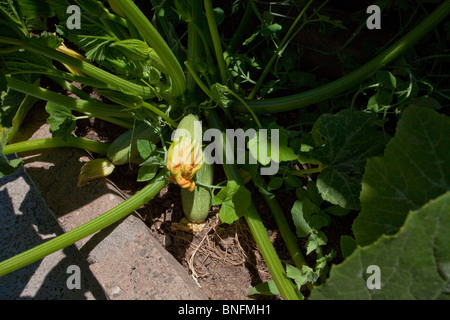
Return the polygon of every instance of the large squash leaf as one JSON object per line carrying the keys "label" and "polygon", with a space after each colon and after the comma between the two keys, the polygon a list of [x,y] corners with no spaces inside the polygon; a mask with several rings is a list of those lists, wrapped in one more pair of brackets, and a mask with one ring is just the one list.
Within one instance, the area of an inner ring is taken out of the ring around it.
{"label": "large squash leaf", "polygon": [[319,175],[317,179],[317,186],[323,199],[347,209],[360,210],[359,196],[361,189],[361,178],[367,158],[381,155],[386,144],[384,135],[381,130],[377,130],[376,119],[374,115],[353,109],[346,109],[335,114],[324,114],[316,121],[312,130],[312,135],[316,146],[310,152],[301,154],[301,158],[308,163],[312,160],[319,161],[326,167]]}
{"label": "large squash leaf", "polygon": [[404,112],[398,124],[396,133],[393,139],[387,144],[384,156],[380,158],[373,158],[368,160],[362,182],[362,189],[360,198],[362,210],[353,225],[353,231],[358,245],[368,245],[374,241],[383,234],[395,234],[402,225],[409,211],[419,209],[422,205],[444,193],[450,189],[450,118],[429,108],[415,107],[409,107]]}
{"label": "large squash leaf", "polygon": [[[420,209],[409,214],[403,226],[396,235],[383,236],[370,245],[356,249],[350,257],[341,264],[333,267],[330,273],[330,277],[325,284],[313,290],[310,299],[381,299],[385,300],[398,299],[419,299],[423,300],[436,299],[450,299],[450,232],[450,194],[448,190],[445,194],[427,203]],[[374,265],[379,267],[380,288],[369,289],[367,285],[367,279],[372,276],[372,272],[367,272],[369,267]]]}

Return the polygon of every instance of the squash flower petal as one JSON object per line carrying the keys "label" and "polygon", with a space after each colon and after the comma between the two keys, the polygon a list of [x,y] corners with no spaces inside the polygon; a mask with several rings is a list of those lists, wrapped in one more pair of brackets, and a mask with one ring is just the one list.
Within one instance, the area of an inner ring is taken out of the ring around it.
{"label": "squash flower petal", "polygon": [[[87,60],[84,56],[77,52],[67,47],[66,47],[64,43],[60,43],[62,44],[57,48],[55,49],[61,52],[71,56],[81,61],[87,61]],[[63,63],[67,70],[73,74],[79,76],[83,76],[84,78],[84,74],[77,69],[72,67],[68,65]]]}
{"label": "squash flower petal", "polygon": [[85,186],[92,180],[103,178],[111,174],[115,167],[108,159],[100,158],[99,159],[95,159],[87,162],[82,166],[78,180],[77,186],[81,188]]}
{"label": "squash flower petal", "polygon": [[181,136],[179,139],[174,141],[169,148],[167,155],[167,169],[171,172],[172,176],[168,179],[171,181],[178,184],[181,188],[188,188],[188,190],[193,191],[195,187],[195,182],[192,180],[194,176],[203,166],[205,162],[203,157],[203,153],[200,145],[197,140],[187,136]]}

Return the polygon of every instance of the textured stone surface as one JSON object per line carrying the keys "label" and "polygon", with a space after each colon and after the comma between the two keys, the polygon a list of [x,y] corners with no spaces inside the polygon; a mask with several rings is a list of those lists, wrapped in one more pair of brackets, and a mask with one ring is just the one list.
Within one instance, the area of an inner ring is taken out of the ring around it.
{"label": "textured stone surface", "polygon": [[[78,299],[105,299],[106,297],[101,287],[90,271],[87,262],[74,245],[54,253],[41,260],[6,275],[0,278],[0,299]],[[41,196],[24,170],[21,169],[12,175],[0,179],[0,262],[40,244],[63,233],[56,220],[47,207]],[[72,273],[67,273],[67,268],[72,265],[80,267],[80,289],[68,289],[66,282]]]}
{"label": "textured stone surface", "polygon": [[[89,265],[91,272],[103,289],[108,299],[207,299],[207,297],[177,261],[154,239],[145,223],[136,215],[131,215],[111,226],[75,243],[77,248]],[[57,219],[59,225],[66,232],[96,217],[124,201],[125,197],[113,184],[106,179],[92,181],[88,186],[81,188],[76,187],[78,174],[82,164],[90,159],[89,154],[82,150],[66,148],[21,153],[19,156],[24,160],[25,169],[39,190],[47,206]],[[36,139],[49,137],[48,125],[44,123],[46,114],[38,113],[33,116],[34,122],[24,126],[17,140]]]}

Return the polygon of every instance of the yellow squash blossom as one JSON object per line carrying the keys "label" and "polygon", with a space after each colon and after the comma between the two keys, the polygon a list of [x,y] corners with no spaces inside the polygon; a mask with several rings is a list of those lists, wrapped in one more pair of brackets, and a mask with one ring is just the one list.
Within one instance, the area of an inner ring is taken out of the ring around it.
{"label": "yellow squash blossom", "polygon": [[[65,46],[64,43],[60,43],[62,44],[57,48],[55,49],[61,52],[71,56],[78,59],[79,60],[83,61],[87,61],[87,60],[84,56],[77,52]],[[84,74],[82,73],[77,69],[63,63],[63,64],[72,74],[80,76],[84,76]]]}
{"label": "yellow squash blossom", "polygon": [[181,136],[173,142],[169,148],[167,155],[167,169],[170,171],[172,175],[169,180],[178,184],[183,188],[188,188],[188,190],[193,191],[195,187],[195,182],[192,180],[196,172],[197,172],[203,167],[204,163],[203,153],[200,145],[197,140],[192,138],[189,136]]}

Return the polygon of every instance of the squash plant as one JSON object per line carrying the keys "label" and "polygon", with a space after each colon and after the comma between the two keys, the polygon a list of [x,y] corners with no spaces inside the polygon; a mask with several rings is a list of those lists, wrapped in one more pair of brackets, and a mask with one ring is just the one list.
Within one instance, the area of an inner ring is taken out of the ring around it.
{"label": "squash plant", "polygon": [[[449,223],[448,206],[449,154],[447,150],[449,118],[437,111],[436,100],[413,96],[414,79],[408,66],[399,66],[409,71],[410,79],[407,88],[385,67],[400,58],[450,14],[450,1],[444,1],[413,28],[371,60],[336,80],[293,94],[270,97],[277,81],[267,79],[292,40],[307,24],[316,22],[343,28],[341,23],[321,13],[327,1],[315,7],[312,0],[303,3],[285,32],[268,11],[261,13],[257,3],[251,0],[245,3],[243,17],[229,41],[219,32],[221,20],[226,19],[221,8],[213,8],[212,1],[150,1],[154,10],[154,22],[131,0],[0,1],[2,19],[0,33],[1,68],[0,85],[2,91],[0,175],[10,174],[21,165],[20,159],[10,160],[5,155],[44,148],[76,147],[92,151],[101,157],[80,175],[89,179],[107,175],[117,165],[139,162],[138,180],[149,182],[141,191],[95,219],[64,234],[0,263],[0,276],[40,259],[112,224],[150,201],[168,183],[180,184],[186,218],[197,224],[205,219],[210,204],[221,205],[220,218],[225,224],[244,218],[274,280],[256,286],[249,293],[280,294],[283,299],[303,299],[306,290],[311,292],[311,298],[343,298],[338,288],[346,287],[349,299],[362,292],[373,298],[394,298],[379,291],[368,292],[363,279],[366,263],[377,264],[386,270],[396,264],[418,263],[412,281],[426,281],[422,271],[434,269],[434,280],[422,297],[442,297],[448,294],[448,239],[444,230]],[[217,129],[220,133],[214,141],[221,159],[235,159],[234,150],[228,149],[226,129],[271,129],[279,132],[278,152],[260,153],[260,149],[269,149],[269,141],[259,132],[248,141],[244,155],[255,157],[256,163],[244,164],[224,160],[223,167],[227,179],[222,186],[212,186],[212,165],[204,163],[203,153],[192,128],[195,119],[201,119],[205,129]],[[352,104],[334,113],[328,109],[314,114],[310,132],[281,127],[276,118],[281,113],[331,101],[348,92],[355,92]],[[330,224],[330,217],[346,216],[350,211],[359,213],[353,225],[354,237],[341,237],[341,244],[346,260],[340,265],[332,268],[327,281],[329,264],[336,252],[322,252],[328,238],[321,229]],[[31,106],[38,98],[47,102],[46,109],[53,138],[10,143]],[[254,204],[242,172],[246,172],[271,211],[294,265],[283,265],[268,236],[262,220]],[[78,119],[94,117],[128,129],[115,142],[107,144],[72,136]],[[239,49],[239,44],[248,45],[259,38],[276,44],[263,68]],[[398,95],[398,112],[403,114],[392,140],[382,129],[385,115],[393,110],[393,95]],[[290,213],[283,212],[276,196],[277,189],[295,193],[296,200]],[[80,98],[72,98],[39,86],[44,76]],[[72,4],[80,8],[81,28],[69,28],[67,8]],[[405,245],[418,246],[427,261],[417,261],[400,250]],[[376,90],[364,112],[354,106],[358,96],[371,90]],[[253,15],[261,21],[261,27],[245,40],[245,32]],[[73,82],[91,88],[107,102],[101,102],[74,86]],[[279,164],[278,173],[269,177],[262,175],[260,169],[275,163]],[[46,27],[49,18],[55,18],[59,21],[53,33]],[[315,252],[315,265],[308,264],[304,256]],[[399,278],[383,285],[397,287],[402,280],[399,272]],[[436,253],[429,250],[431,240],[438,244]],[[421,236],[431,233],[434,237],[423,243]],[[256,82],[248,75],[259,69]],[[190,135],[177,134],[176,128],[186,130]],[[299,238],[306,239],[305,248],[300,248]],[[346,280],[349,274],[358,274],[350,281]],[[304,169],[294,170],[292,165],[301,165]],[[441,92],[439,97],[448,100],[448,96]],[[186,32],[179,36],[180,25]],[[381,255],[387,258],[372,260]]]}

